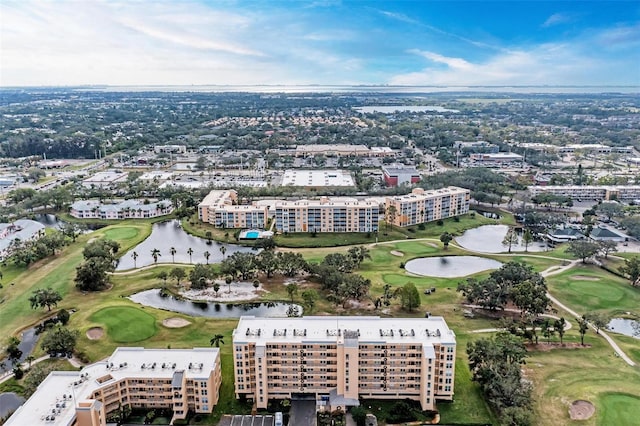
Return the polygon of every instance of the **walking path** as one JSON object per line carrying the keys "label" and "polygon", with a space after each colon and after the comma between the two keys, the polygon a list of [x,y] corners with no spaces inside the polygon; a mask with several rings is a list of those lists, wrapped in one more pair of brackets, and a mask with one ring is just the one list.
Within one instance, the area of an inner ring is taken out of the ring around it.
{"label": "walking path", "polygon": [[[26,362],[21,363],[21,369],[25,370],[36,364],[37,364],[46,360],[53,359],[49,355],[45,355],[41,357],[34,360],[30,363]],[[8,380],[13,377],[13,372],[11,369],[0,374],[0,384]],[[73,367],[78,368],[82,367],[83,365],[75,356],[71,358],[65,358]]]}

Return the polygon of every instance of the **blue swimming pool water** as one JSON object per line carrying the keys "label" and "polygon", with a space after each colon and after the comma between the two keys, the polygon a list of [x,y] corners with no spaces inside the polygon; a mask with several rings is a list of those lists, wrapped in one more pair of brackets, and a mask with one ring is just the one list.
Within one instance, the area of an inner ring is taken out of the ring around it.
{"label": "blue swimming pool water", "polygon": [[255,239],[259,237],[260,236],[259,232],[253,231],[249,232],[247,232],[245,238],[250,238]]}

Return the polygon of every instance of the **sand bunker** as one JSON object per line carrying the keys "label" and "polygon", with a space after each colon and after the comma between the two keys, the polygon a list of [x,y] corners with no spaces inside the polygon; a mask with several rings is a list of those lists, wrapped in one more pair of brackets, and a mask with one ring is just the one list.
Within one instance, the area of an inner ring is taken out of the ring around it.
{"label": "sand bunker", "polygon": [[396,250],[392,250],[391,252],[390,250],[390,254],[394,255],[395,256],[401,257],[404,256],[404,253]]}
{"label": "sand bunker", "polygon": [[571,405],[569,409],[569,415],[572,420],[584,420],[588,419],[593,416],[595,412],[595,408],[593,404],[588,401],[584,400],[575,400]]}
{"label": "sand bunker", "polygon": [[579,275],[575,275],[571,276],[572,279],[586,281],[600,281],[600,278],[591,276]]}
{"label": "sand bunker", "polygon": [[163,326],[164,326],[168,328],[180,328],[185,327],[191,324],[189,321],[182,318],[174,317],[170,318],[167,318],[162,321]]}
{"label": "sand bunker", "polygon": [[102,338],[104,334],[104,332],[103,328],[99,327],[94,327],[87,330],[86,335],[89,340],[98,340]]}

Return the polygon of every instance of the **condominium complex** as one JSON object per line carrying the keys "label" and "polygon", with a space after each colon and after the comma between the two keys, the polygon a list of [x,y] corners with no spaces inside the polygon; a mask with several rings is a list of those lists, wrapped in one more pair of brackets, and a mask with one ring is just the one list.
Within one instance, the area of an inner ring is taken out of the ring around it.
{"label": "condominium complex", "polygon": [[238,198],[236,190],[212,190],[198,206],[198,213],[200,221],[212,224],[217,227],[230,228],[253,228],[262,229],[266,227],[268,215],[268,206],[260,206],[255,203],[248,205],[237,205]]}
{"label": "condominium complex", "polygon": [[640,200],[640,185],[599,186],[589,185],[581,186],[571,185],[565,186],[530,186],[528,189],[532,196],[545,193],[561,196],[565,196],[577,199],[610,200],[622,200],[627,201]]}
{"label": "condominium complex", "polygon": [[318,200],[277,201],[275,205],[275,224],[277,232],[375,232],[378,228],[380,205],[376,202],[368,200],[359,200],[351,198],[341,197],[330,198],[324,196]]}
{"label": "condominium complex", "polygon": [[243,396],[254,401],[258,408],[266,408],[269,399],[284,399],[302,395],[315,397],[318,409],[335,409],[358,405],[358,398],[383,399],[408,399],[419,401],[423,410],[435,410],[437,400],[452,400],[456,349],[455,336],[442,317],[416,318],[342,317],[263,318],[242,316],[233,334],[233,351],[236,398]]}
{"label": "condominium complex", "polygon": [[426,190],[419,188],[414,189],[410,194],[386,198],[385,207],[387,218],[393,225],[401,227],[413,226],[418,224],[460,215],[468,213],[470,200],[470,190],[452,186],[436,190]]}
{"label": "condominium complex", "polygon": [[129,199],[119,203],[111,204],[105,204],[95,200],[77,201],[72,204],[70,208],[70,215],[77,218],[93,218],[109,220],[131,219],[142,218],[153,218],[170,214],[173,210],[173,205],[169,199],[151,203],[146,203],[140,200]]}
{"label": "condominium complex", "polygon": [[221,375],[219,348],[167,349],[131,348],[118,348],[107,360],[86,366],[80,371],[58,371],[50,373],[33,394],[6,422],[4,426],[35,426],[40,425],[63,426],[106,426],[106,415],[123,407],[138,408],[168,409],[173,411],[172,425],[176,419],[185,419],[189,410],[196,413],[211,413],[218,400]]}

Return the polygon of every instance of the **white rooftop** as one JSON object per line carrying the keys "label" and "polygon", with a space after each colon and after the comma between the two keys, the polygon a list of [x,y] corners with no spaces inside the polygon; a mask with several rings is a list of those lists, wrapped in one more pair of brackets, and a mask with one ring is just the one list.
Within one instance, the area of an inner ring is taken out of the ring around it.
{"label": "white rooftop", "polygon": [[286,170],[282,179],[282,186],[311,187],[351,187],[355,186],[354,179],[348,171],[340,170]]}
{"label": "white rooftop", "polygon": [[96,182],[103,183],[114,182],[126,179],[128,173],[119,172],[111,171],[105,171],[103,172],[99,172],[83,180],[83,182]]}
{"label": "white rooftop", "polygon": [[[72,425],[76,415],[74,407],[77,402],[90,399],[95,390],[125,378],[172,378],[175,372],[183,370],[187,378],[208,378],[218,359],[219,348],[167,349],[147,349],[139,347],[118,348],[107,360],[86,366],[80,371],[54,371],[39,386],[36,391],[6,422],[4,426],[33,426],[42,425],[53,426]],[[46,421],[46,416],[55,415],[54,421]]]}
{"label": "white rooftop", "polygon": [[242,316],[233,334],[233,343],[255,342],[263,344],[277,342],[299,343],[306,342],[335,342],[343,336],[345,331],[357,331],[359,342],[372,342],[405,343],[409,342],[455,344],[455,333],[450,330],[443,317],[434,316],[427,318],[383,318],[375,316],[313,316],[297,318],[269,318],[249,316]]}

